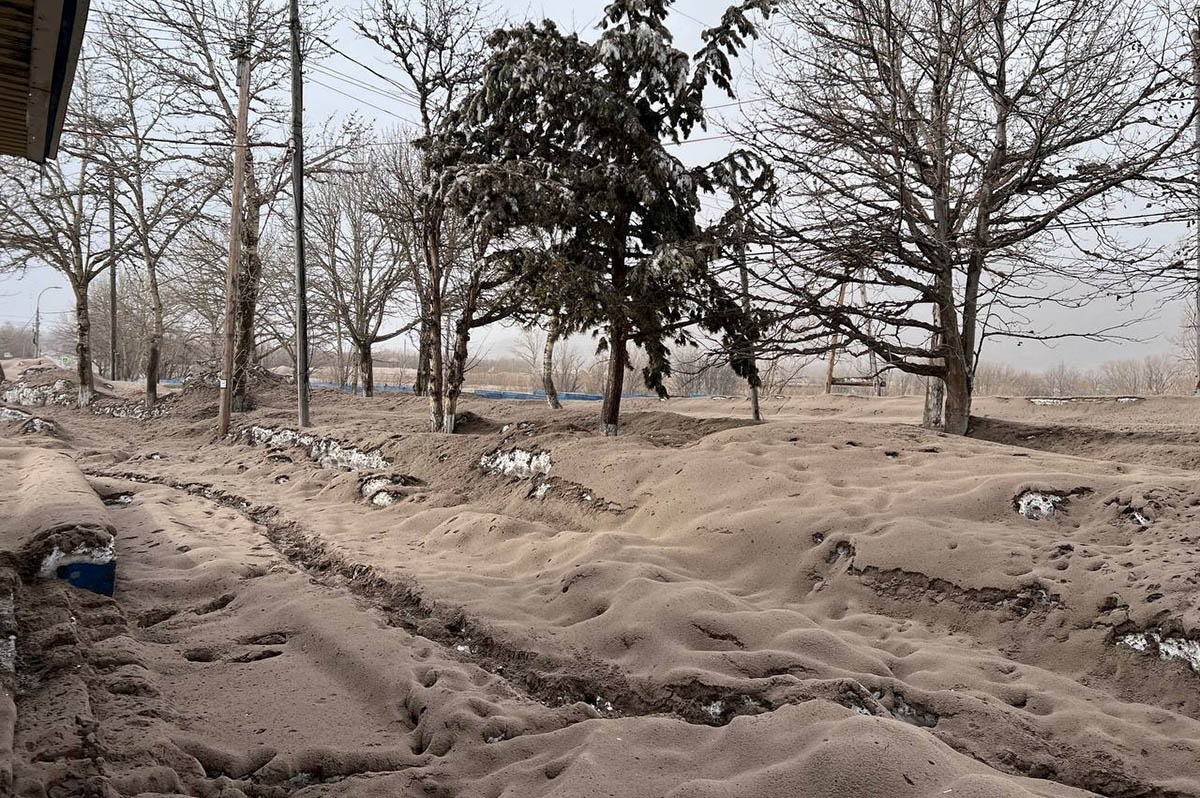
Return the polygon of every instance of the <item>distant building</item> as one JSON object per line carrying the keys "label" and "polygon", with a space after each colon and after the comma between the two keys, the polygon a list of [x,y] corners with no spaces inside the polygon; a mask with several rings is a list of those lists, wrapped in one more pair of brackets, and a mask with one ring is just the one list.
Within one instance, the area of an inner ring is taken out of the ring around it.
{"label": "distant building", "polygon": [[58,146],[79,55],[89,7],[89,0],[63,0],[59,2],[44,0],[6,0],[0,3],[0,154],[25,158],[38,164],[57,157]]}

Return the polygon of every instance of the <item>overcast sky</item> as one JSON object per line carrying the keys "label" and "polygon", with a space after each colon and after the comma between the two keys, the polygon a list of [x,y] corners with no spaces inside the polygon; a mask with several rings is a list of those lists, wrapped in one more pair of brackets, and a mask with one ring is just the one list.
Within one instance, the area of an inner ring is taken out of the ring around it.
{"label": "overcast sky", "polygon": [[[1087,368],[1108,360],[1171,352],[1181,317],[1181,308],[1173,303],[1159,308],[1161,298],[1146,296],[1122,303],[1109,301],[1070,311],[1049,307],[1033,318],[1034,326],[1058,333],[1099,329],[1126,321],[1138,321],[1137,326],[1124,334],[1141,339],[1131,343],[1106,343],[1069,339],[1052,344],[993,341],[984,352],[984,359],[1034,369],[1046,368],[1063,361]],[[383,129],[398,127],[414,116],[413,108],[389,90],[384,82],[359,65],[336,55],[320,63],[309,65],[306,72],[306,126],[313,130],[327,120],[353,113]],[[22,278],[0,276],[0,323],[31,324],[37,295],[46,289],[41,304],[44,327],[70,315],[73,301],[65,280],[52,270],[31,270]],[[594,26],[607,0],[531,2],[527,0],[496,0],[497,14],[514,20],[552,18],[563,28],[583,31]],[[693,52],[699,45],[699,30],[717,20],[729,0],[679,0],[670,22],[678,47]],[[395,73],[384,52],[354,34],[350,21],[359,13],[359,0],[337,4],[344,10],[333,31],[338,47],[384,75]],[[730,144],[724,138],[681,146],[680,156],[690,162],[708,161],[721,156]],[[511,342],[512,332],[497,329],[479,337],[478,343],[496,355]],[[753,97],[748,58],[741,65],[741,98]],[[1161,231],[1157,237],[1167,240],[1173,232]]]}

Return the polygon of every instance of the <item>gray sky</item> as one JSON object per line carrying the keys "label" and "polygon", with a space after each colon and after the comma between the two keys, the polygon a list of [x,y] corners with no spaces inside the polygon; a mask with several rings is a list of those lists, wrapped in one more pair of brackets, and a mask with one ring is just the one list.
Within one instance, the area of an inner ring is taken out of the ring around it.
{"label": "gray sky", "polygon": [[[1159,298],[1146,296],[1130,302],[1098,302],[1074,311],[1048,307],[1033,317],[1035,327],[1059,333],[1099,329],[1126,321],[1140,322],[1125,334],[1142,340],[1131,343],[1106,343],[1069,339],[1050,344],[994,340],[985,349],[984,359],[1036,370],[1065,361],[1085,368],[1108,360],[1171,352],[1182,310],[1174,304],[1159,308]],[[383,129],[399,127],[414,116],[413,108],[389,90],[384,82],[360,66],[336,55],[319,64],[310,65],[306,73],[306,126],[314,130],[325,120],[353,113]],[[42,295],[43,328],[71,314],[72,300],[65,279],[47,268],[29,271],[21,278],[0,276],[0,321],[31,326],[37,296],[43,289],[59,286]],[[607,0],[577,0],[573,2],[543,2],[535,0],[496,0],[497,13],[515,20],[551,17],[563,28],[585,30],[597,21]],[[689,52],[698,48],[701,27],[715,22],[730,0],[679,0],[671,22],[678,46]],[[338,47],[384,75],[395,74],[384,52],[354,34],[350,21],[360,8],[357,0],[338,4],[343,11],[333,31]],[[687,161],[707,161],[721,156],[728,148],[728,141],[719,139],[684,146],[679,154]],[[495,354],[507,347],[513,333],[497,329],[479,337],[476,342]],[[753,97],[744,67],[741,97]],[[1164,230],[1155,237],[1167,241],[1173,232]]]}

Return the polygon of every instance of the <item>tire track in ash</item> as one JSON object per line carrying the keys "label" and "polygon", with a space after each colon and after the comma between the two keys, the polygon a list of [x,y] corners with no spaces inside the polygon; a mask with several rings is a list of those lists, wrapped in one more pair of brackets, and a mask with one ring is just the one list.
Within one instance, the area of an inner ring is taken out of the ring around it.
{"label": "tire track in ash", "polygon": [[[849,677],[783,683],[769,679],[760,692],[745,689],[735,690],[694,681],[673,684],[647,683],[634,680],[616,666],[575,657],[559,657],[523,650],[492,637],[486,629],[467,618],[461,608],[440,606],[423,598],[417,582],[386,576],[367,564],[350,560],[300,523],[286,518],[276,506],[256,504],[243,497],[205,483],[129,471],[97,473],[107,477],[168,487],[201,497],[238,512],[257,525],[285,560],[325,585],[346,588],[368,606],[382,613],[387,622],[445,647],[452,656],[502,678],[524,697],[553,709],[581,702],[590,706],[598,718],[665,716],[696,724],[721,727],[737,716],[765,714],[786,705],[820,699],[833,702],[863,714],[912,722],[903,712],[924,720],[914,725],[937,726],[937,715],[926,717],[917,690],[899,702],[901,713],[888,709],[879,697],[877,685]],[[1136,796],[1154,794],[1153,786],[1115,767],[1104,773],[1044,773],[1037,765],[1020,760],[997,758],[961,741],[943,740],[960,752],[1002,772],[1044,779],[1109,796]]]}
{"label": "tire track in ash", "polygon": [[95,470],[90,475],[173,488],[235,510],[264,530],[264,535],[287,562],[328,586],[344,587],[382,615],[388,623],[443,646],[456,658],[503,678],[526,698],[553,708],[582,703],[592,708],[597,718],[669,716],[694,724],[724,726],[736,717],[772,711],[785,704],[824,698],[864,714],[893,717],[865,686],[853,679],[811,680],[793,688],[784,701],[762,692],[737,691],[696,681],[672,684],[638,683],[615,666],[574,657],[554,658],[512,646],[496,638],[457,608],[440,606],[424,599],[416,581],[389,579],[371,565],[350,560],[294,520],[286,519],[276,507],[254,504],[245,498],[204,483],[178,481],[168,477],[128,471],[119,472]]}

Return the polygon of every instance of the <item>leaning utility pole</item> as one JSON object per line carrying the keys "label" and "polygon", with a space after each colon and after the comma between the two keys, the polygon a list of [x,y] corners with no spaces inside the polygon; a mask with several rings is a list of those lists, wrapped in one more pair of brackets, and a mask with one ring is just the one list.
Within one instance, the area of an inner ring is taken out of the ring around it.
{"label": "leaning utility pole", "polygon": [[250,73],[249,42],[243,38],[235,44],[234,53],[238,60],[238,109],[235,132],[229,254],[227,268],[222,368],[220,380],[219,438],[224,438],[228,433],[232,406],[234,349],[235,343],[235,295],[237,287],[237,272],[240,264],[242,225],[242,200],[247,143],[247,131]]}
{"label": "leaning utility pole", "polygon": [[109,216],[109,267],[110,337],[110,380],[118,380],[117,355],[117,266],[115,254],[115,202],[114,179],[110,172],[108,178],[107,193]]}
{"label": "leaning utility pole", "polygon": [[294,197],[294,210],[296,317],[295,343],[296,349],[295,379],[297,390],[299,427],[309,427],[309,383],[305,244],[303,174],[304,165],[303,142],[303,83],[301,45],[301,32],[298,0],[290,0],[291,61],[292,79],[292,177]]}
{"label": "leaning utility pole", "polygon": [[[1193,147],[1197,182],[1200,182],[1200,8],[1198,7],[1196,16],[1192,21],[1191,39],[1192,47],[1194,105],[1195,120],[1194,125],[1195,137]],[[1195,290],[1193,342],[1196,373],[1195,395],[1200,395],[1200,197],[1196,197],[1194,233],[1196,283]]]}

